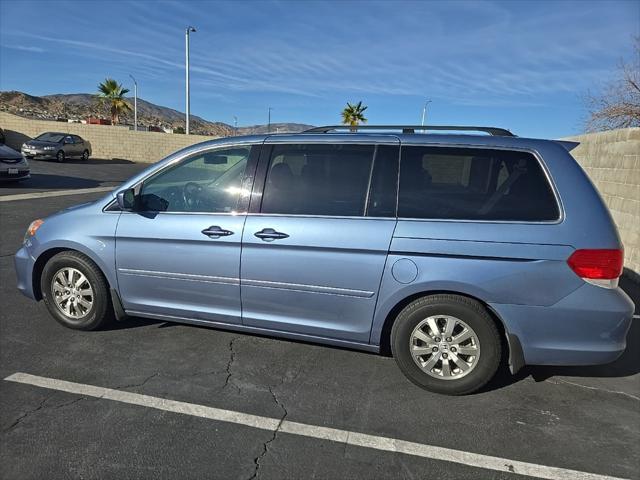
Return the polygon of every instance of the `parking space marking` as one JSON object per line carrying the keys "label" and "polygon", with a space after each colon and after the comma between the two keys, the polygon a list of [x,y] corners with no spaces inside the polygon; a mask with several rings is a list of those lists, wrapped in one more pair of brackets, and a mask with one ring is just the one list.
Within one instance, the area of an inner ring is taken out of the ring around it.
{"label": "parking space marking", "polygon": [[19,194],[0,196],[0,202],[5,202],[40,198],[64,196],[71,195],[76,195],[100,192],[112,191],[117,186],[111,186],[109,187],[100,187],[79,189],[50,191],[44,192],[39,192],[24,194]]}
{"label": "parking space marking", "polygon": [[260,416],[146,395],[17,372],[5,378],[4,380],[33,386],[103,399],[165,411],[247,426],[273,432],[279,432],[383,451],[406,454],[429,459],[449,462],[479,468],[552,480],[623,480],[615,477],[524,462],[441,447],[355,432]]}

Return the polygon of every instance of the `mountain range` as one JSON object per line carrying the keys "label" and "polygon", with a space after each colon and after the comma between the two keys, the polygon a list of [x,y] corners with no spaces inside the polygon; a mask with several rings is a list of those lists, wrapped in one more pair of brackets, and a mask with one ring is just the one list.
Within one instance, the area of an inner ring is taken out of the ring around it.
{"label": "mountain range", "polygon": [[[83,93],[73,94],[57,94],[41,96],[36,96],[17,91],[0,91],[0,110],[20,116],[45,120],[67,119],[72,120],[82,120],[92,117],[97,118],[110,119],[108,108],[100,104],[96,95]],[[185,114],[170,108],[154,104],[138,97],[137,103],[138,109],[138,125],[144,127],[157,127],[169,130],[184,128],[184,122]],[[267,133],[268,125],[258,125],[238,127],[236,133],[233,126],[222,122],[214,122],[192,115],[190,125],[190,131],[194,134],[221,136],[228,136],[233,134],[244,135]],[[271,132],[298,132],[311,128],[312,125],[293,123],[271,123]],[[134,121],[133,116],[133,98],[126,98],[132,107],[132,111],[120,116],[120,124],[127,125],[133,125]]]}

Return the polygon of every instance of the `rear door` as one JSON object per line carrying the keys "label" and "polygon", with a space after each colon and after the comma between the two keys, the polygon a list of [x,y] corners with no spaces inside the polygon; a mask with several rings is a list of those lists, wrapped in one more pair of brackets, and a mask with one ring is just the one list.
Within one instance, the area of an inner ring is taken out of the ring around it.
{"label": "rear door", "polygon": [[80,137],[76,135],[73,135],[75,151],[74,150],[74,155],[80,157],[81,157],[85,149],[84,140]]}
{"label": "rear door", "polygon": [[372,320],[383,270],[396,222],[395,213],[399,141],[387,137],[364,144],[346,143],[343,135],[338,143],[316,136],[298,137],[289,142],[282,140],[267,140],[261,157],[258,176],[266,179],[254,189],[251,208],[244,229],[241,268],[243,325],[356,342],[368,343]]}

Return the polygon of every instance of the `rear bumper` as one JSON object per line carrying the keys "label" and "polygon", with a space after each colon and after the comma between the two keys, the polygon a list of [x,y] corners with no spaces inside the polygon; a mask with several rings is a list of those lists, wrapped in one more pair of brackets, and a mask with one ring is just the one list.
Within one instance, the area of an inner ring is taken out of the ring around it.
{"label": "rear bumper", "polygon": [[17,281],[17,287],[19,291],[29,298],[36,300],[35,294],[33,291],[33,284],[32,279],[33,269],[35,261],[28,252],[27,248],[23,246],[14,256],[14,262]]}
{"label": "rear bumper", "polygon": [[635,305],[621,289],[607,289],[585,284],[553,306],[538,306],[490,304],[504,322],[509,334],[517,336],[522,348],[525,364],[540,365],[593,365],[614,362],[626,349],[626,336],[631,324]]}

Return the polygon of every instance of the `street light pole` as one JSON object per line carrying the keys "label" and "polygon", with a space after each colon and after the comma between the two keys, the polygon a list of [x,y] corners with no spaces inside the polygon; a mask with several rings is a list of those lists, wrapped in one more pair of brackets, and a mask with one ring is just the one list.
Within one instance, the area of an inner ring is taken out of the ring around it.
{"label": "street light pole", "polygon": [[185,133],[188,135],[190,131],[190,94],[189,65],[189,41],[191,32],[196,32],[195,28],[191,26],[188,26],[185,31],[185,37],[186,57],[185,61],[186,79],[186,110],[185,129]]}
{"label": "street light pole", "polygon": [[272,107],[268,107],[268,132],[266,133],[270,133],[271,131],[271,115]]}
{"label": "street light pole", "polygon": [[237,136],[237,127],[238,117],[234,115],[234,136]]}
{"label": "street light pole", "polygon": [[130,74],[129,75],[132,80],[133,80],[134,84],[134,131],[138,131],[138,127],[137,106],[137,83],[134,77]]}
{"label": "street light pole", "polygon": [[424,126],[425,122],[426,113],[428,104],[432,102],[432,100],[427,100],[423,108],[421,125]]}

